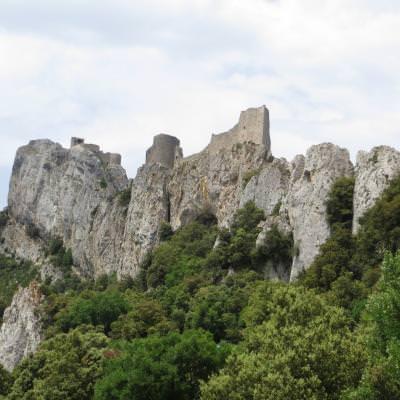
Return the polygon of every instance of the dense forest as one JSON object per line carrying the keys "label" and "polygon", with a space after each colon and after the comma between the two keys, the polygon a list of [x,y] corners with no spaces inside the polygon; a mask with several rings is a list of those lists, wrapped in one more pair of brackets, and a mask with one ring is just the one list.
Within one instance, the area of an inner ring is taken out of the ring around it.
{"label": "dense forest", "polygon": [[[400,179],[395,179],[374,206],[363,216],[358,234],[352,235],[352,212],[354,180],[342,177],[333,186],[326,206],[331,236],[310,268],[293,284],[264,280],[264,269],[268,261],[287,264],[296,252],[292,237],[272,227],[262,245],[255,246],[260,224],[266,215],[251,202],[236,212],[230,229],[218,229],[215,217],[206,210],[194,221],[174,232],[166,222],[160,232],[160,244],[145,260],[137,277],[118,280],[113,276],[101,276],[95,281],[81,281],[72,272],[72,257],[61,241],[53,238],[48,244],[48,256],[65,273],[62,281],[40,283],[46,298],[41,310],[45,327],[45,339],[35,354],[26,358],[12,373],[0,369],[0,398],[15,400],[87,400],[224,400],[288,400],[371,400],[400,399],[400,241]],[[34,265],[0,257],[0,313],[7,306],[18,283],[23,285],[35,278]]]}

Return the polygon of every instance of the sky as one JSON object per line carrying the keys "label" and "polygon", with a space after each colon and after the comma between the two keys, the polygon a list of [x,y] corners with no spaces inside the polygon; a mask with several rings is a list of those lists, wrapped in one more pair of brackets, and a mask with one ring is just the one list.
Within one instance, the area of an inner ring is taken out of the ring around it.
{"label": "sky", "polygon": [[47,137],[68,147],[71,136],[85,137],[86,142],[99,144],[104,151],[120,152],[129,177],[134,177],[137,169],[144,161],[145,151],[151,145],[153,136],[159,133],[171,134],[180,138],[185,156],[200,151],[208,144],[211,134],[229,130],[237,121],[241,110],[265,104],[270,109],[272,151],[275,156],[291,159],[296,154],[305,152],[309,146],[323,142],[332,142],[349,149],[354,160],[358,150],[370,150],[373,146],[384,144],[400,148],[400,1],[394,0],[90,0],[0,0],[0,209],[6,205],[9,178],[16,149],[34,139]]}

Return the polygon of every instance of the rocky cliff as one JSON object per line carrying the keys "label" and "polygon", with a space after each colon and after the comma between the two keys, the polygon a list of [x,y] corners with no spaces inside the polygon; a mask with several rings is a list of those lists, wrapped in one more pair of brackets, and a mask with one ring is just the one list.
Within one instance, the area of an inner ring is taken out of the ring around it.
{"label": "rocky cliff", "polygon": [[12,303],[4,312],[3,321],[0,331],[0,362],[7,370],[12,371],[21,359],[34,352],[40,343],[42,336],[42,325],[40,315],[38,309],[43,299],[39,286],[36,282],[32,282],[28,288],[20,288],[14,296]]}
{"label": "rocky cliff", "polygon": [[153,146],[148,150],[145,164],[134,179],[129,181],[121,165],[120,155],[101,152],[97,145],[85,144],[82,139],[73,138],[69,150],[49,140],[36,140],[18,149],[13,168],[9,196],[9,221],[4,230],[1,249],[46,265],[44,249],[48,240],[55,237],[61,238],[67,248],[71,249],[76,270],[87,276],[115,273],[120,277],[127,275],[135,276],[145,255],[158,241],[159,227],[166,220],[175,229],[190,221],[205,210],[214,214],[220,225],[228,227],[235,211],[251,199],[266,215],[262,236],[274,224],[293,235],[296,251],[293,264],[278,274],[278,278],[293,279],[312,262],[320,246],[330,235],[326,217],[325,203],[332,184],[338,177],[354,175],[356,183],[354,203],[354,229],[357,230],[358,219],[370,207],[389,182],[400,170],[400,155],[396,150],[386,147],[374,148],[370,153],[360,152],[355,168],[351,163],[348,151],[328,143],[312,146],[305,155],[296,156],[292,162],[272,156],[268,111],[264,106],[243,111],[237,124],[229,131],[212,137],[210,144],[200,153],[184,158],[178,138],[163,134],[155,137]]}

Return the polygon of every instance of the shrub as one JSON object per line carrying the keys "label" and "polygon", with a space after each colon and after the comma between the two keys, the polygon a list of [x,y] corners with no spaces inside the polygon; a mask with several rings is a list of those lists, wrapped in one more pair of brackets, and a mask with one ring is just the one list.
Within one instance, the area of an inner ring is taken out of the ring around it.
{"label": "shrub", "polygon": [[352,228],[353,212],[353,200],[355,179],[351,177],[343,177],[336,180],[330,191],[326,205],[327,209],[327,220],[332,229],[337,225],[350,229]]}
{"label": "shrub", "polygon": [[111,327],[112,322],[116,321],[121,314],[125,314],[128,310],[128,305],[122,294],[116,291],[107,291],[105,292],[85,292],[78,297],[74,298],[72,302],[63,310],[56,317],[57,324],[63,332],[67,332],[71,329],[83,324],[89,324],[95,326],[100,325],[104,327],[105,334],[109,332]]}
{"label": "shrub", "polygon": [[104,177],[100,180],[99,184],[102,189],[106,189],[108,185],[107,182]]}
{"label": "shrub", "polygon": [[164,400],[168,399],[193,400],[199,399],[199,382],[206,379],[220,368],[223,364],[228,352],[228,346],[218,346],[212,339],[211,335],[201,331],[187,331],[182,334],[172,333],[164,337],[154,336],[143,339],[137,339],[129,343],[125,342],[117,343],[114,352],[115,356],[109,358],[106,364],[104,377],[96,384],[95,395],[96,400],[122,399],[143,400]]}
{"label": "shrub", "polygon": [[173,230],[170,224],[164,221],[163,221],[160,226],[160,230],[159,235],[160,242],[163,242],[169,240],[173,235]]}
{"label": "shrub", "polygon": [[7,209],[2,210],[4,211],[0,211],[0,229],[6,226],[8,222],[9,218],[8,211]]}
{"label": "shrub", "polygon": [[120,192],[119,191],[118,198],[118,202],[121,207],[128,207],[131,199],[132,186],[128,186],[128,187]]}

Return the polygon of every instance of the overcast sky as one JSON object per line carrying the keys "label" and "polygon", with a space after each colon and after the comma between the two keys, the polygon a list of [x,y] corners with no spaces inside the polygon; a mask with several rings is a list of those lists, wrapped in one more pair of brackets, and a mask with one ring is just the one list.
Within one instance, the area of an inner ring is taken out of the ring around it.
{"label": "overcast sky", "polygon": [[357,151],[384,144],[400,148],[400,2],[396,0],[54,0],[0,0],[0,207],[5,206],[9,177],[16,148],[35,138],[49,138],[68,146],[70,136],[79,136],[100,145],[103,150],[121,153],[129,176],[134,177],[155,134],[163,132],[180,137],[185,155],[200,151],[208,142],[211,135],[231,128],[236,123],[240,110],[264,104],[270,109],[272,154],[290,159],[313,144],[330,141],[350,149],[353,159]]}

